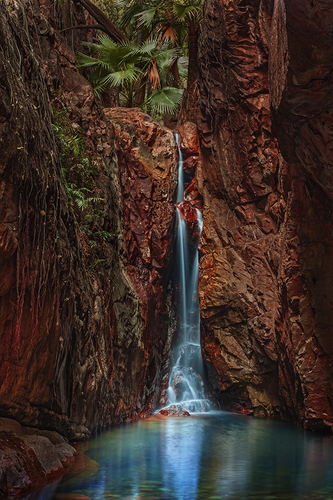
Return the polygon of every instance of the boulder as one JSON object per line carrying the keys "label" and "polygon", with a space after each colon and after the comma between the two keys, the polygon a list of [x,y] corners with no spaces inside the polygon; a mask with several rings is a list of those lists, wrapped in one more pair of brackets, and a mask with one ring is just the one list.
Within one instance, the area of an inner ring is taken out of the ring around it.
{"label": "boulder", "polygon": [[35,430],[23,427],[13,419],[0,418],[0,492],[4,497],[12,495],[21,495],[33,489],[59,478],[73,462],[76,451],[67,441],[56,432],[46,431],[48,437],[43,435],[43,431]]}
{"label": "boulder", "polygon": [[190,413],[179,405],[170,405],[169,407],[161,409],[158,413],[159,415],[171,417],[189,417]]}
{"label": "boulder", "polygon": [[184,156],[198,156],[199,152],[199,138],[196,124],[190,122],[186,122],[179,128],[180,140],[180,148]]}
{"label": "boulder", "polygon": [[183,161],[183,169],[186,174],[191,174],[193,177],[198,163],[199,157],[197,156],[190,156],[190,157]]}

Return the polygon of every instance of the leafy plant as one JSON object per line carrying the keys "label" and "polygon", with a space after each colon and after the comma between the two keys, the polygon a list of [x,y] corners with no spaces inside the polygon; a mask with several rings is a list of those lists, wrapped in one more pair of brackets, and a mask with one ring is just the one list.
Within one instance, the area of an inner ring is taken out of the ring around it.
{"label": "leafy plant", "polygon": [[139,31],[144,38],[148,34],[157,37],[160,44],[167,41],[179,50],[179,57],[187,56],[188,62],[186,78],[179,78],[180,69],[178,63],[173,65],[172,70],[175,82],[173,86],[183,85],[186,89],[182,106],[186,111],[187,119],[195,119],[198,95],[197,87],[198,71],[198,39],[200,32],[200,27],[203,16],[203,0],[119,0],[123,10],[123,14],[121,20],[122,28],[127,27],[131,32]]}
{"label": "leafy plant", "polygon": [[[94,177],[98,171],[97,162],[86,154],[86,145],[80,130],[74,129],[69,119],[69,109],[64,108],[60,110],[53,109],[54,117],[53,129],[58,145],[62,163],[61,178],[67,194],[70,206],[72,207],[79,229],[86,235],[91,251],[98,247],[98,242],[105,242],[109,243],[113,241],[115,235],[107,231],[101,230],[97,227],[103,215],[105,204],[105,200],[98,196],[94,196],[92,188],[94,181]],[[89,258],[95,258],[94,251]],[[91,267],[94,270],[97,264]],[[98,259],[101,262],[105,259]]]}
{"label": "leafy plant", "polygon": [[66,184],[67,191],[71,204],[75,204],[79,209],[83,211],[89,208],[91,204],[95,204],[101,201],[105,201],[101,198],[95,197],[86,197],[86,195],[91,193],[90,190],[84,187],[78,188],[75,184],[71,183]]}
{"label": "leafy plant", "polygon": [[97,241],[103,241],[107,243],[109,243],[113,242],[116,235],[116,233],[106,231],[102,230],[95,230],[88,225],[87,224],[82,226],[81,225],[81,230],[86,234],[88,238],[89,244],[92,249],[97,247],[98,245]]}
{"label": "leafy plant", "polygon": [[101,263],[105,262],[105,259],[98,259],[96,260],[92,263],[90,267],[93,269],[94,269]]}
{"label": "leafy plant", "polygon": [[58,143],[61,156],[61,160],[64,161],[71,156],[78,158],[81,153],[85,150],[85,144],[80,134],[72,127],[70,122],[68,116],[70,109],[66,108],[62,108],[61,110],[57,110],[53,107],[54,118],[54,122],[52,125],[53,131],[56,137]]}
{"label": "leafy plant", "polygon": [[147,107],[158,113],[164,114],[173,112],[176,106],[180,103],[182,93],[177,88],[171,87],[163,87],[161,90],[157,90],[153,93],[147,98],[146,103]]}
{"label": "leafy plant", "polygon": [[133,107],[136,101],[136,97],[143,92],[148,96],[140,103],[142,107],[148,107],[153,111],[163,111],[171,113],[175,111],[181,99],[182,90],[176,88],[171,92],[168,85],[172,76],[170,69],[178,57],[178,52],[167,43],[159,44],[157,40],[152,38],[139,45],[133,42],[124,42],[118,45],[109,37],[104,34],[99,36],[99,44],[86,43],[94,52],[95,56],[88,56],[84,54],[78,54],[78,66],[83,68],[92,67],[94,71],[89,78],[94,87],[97,94],[103,93],[109,88],[118,88],[124,106]]}
{"label": "leafy plant", "polygon": [[94,233],[94,237],[102,240],[106,242],[110,242],[114,240],[115,236],[115,233],[113,233],[105,231],[97,231]]}

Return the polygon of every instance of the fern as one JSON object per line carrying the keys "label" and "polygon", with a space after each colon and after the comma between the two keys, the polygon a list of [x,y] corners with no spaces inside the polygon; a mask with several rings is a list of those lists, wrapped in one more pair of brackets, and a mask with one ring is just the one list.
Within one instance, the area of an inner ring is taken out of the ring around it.
{"label": "fern", "polygon": [[98,259],[96,260],[92,263],[90,267],[93,269],[95,269],[97,266],[99,264],[106,261],[104,260],[106,259]]}
{"label": "fern", "polygon": [[113,233],[105,231],[98,231],[94,233],[93,233],[95,237],[104,241],[105,242],[109,242],[113,241],[114,237],[115,237],[115,233]]}
{"label": "fern", "polygon": [[89,242],[91,249],[93,249],[97,247],[97,242],[93,240],[89,240]]}

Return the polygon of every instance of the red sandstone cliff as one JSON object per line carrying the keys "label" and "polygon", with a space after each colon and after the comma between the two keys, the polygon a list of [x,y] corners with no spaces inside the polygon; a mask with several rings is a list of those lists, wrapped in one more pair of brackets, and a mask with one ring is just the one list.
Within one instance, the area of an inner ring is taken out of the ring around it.
{"label": "red sandstone cliff", "polygon": [[305,2],[258,0],[237,1],[207,0],[200,55],[201,97],[198,122],[202,148],[202,192],[204,199],[204,223],[199,291],[202,311],[202,341],[211,383],[217,396],[226,408],[263,415],[278,415],[292,419],[311,429],[330,429],[333,425],[332,402],[332,287],[332,154],[332,56],[331,33],[333,6],[327,1]]}
{"label": "red sandstone cliff", "polygon": [[[95,98],[91,87],[75,66],[75,51],[79,46],[79,31],[62,33],[58,31],[74,24],[84,24],[84,11],[72,2],[61,5],[50,0],[8,3],[1,0],[0,5],[0,262],[0,343],[0,415],[15,419],[25,426],[55,430],[70,438],[81,438],[100,428],[148,413],[157,401],[161,378],[161,356],[168,343],[169,304],[167,299],[168,271],[172,240],[169,234],[173,212],[173,200],[176,181],[176,148],[172,134],[138,111],[126,117],[126,110],[120,118],[109,111],[107,117]],[[64,163],[65,154],[55,139],[51,124],[57,115],[64,120],[57,134],[78,134],[85,156],[79,166],[73,159]],[[140,128],[130,125],[121,137],[118,132],[126,120],[140,122]],[[3,495],[10,486],[5,475],[0,477],[0,490]],[[78,209],[78,202],[83,198],[90,208]],[[36,486],[38,482],[33,472],[30,480]],[[117,157],[117,145],[124,150]],[[89,173],[84,172],[83,165],[89,165]],[[12,444],[9,439],[7,449],[10,454]]]}

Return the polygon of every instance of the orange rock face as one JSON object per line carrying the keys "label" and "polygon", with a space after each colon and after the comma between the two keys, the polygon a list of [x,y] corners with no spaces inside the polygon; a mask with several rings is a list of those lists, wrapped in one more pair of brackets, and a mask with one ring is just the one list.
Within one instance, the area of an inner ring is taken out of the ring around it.
{"label": "orange rock face", "polygon": [[[114,108],[105,110],[105,114],[115,130],[119,161],[122,193],[124,200],[124,213],[126,221],[126,242],[128,251],[131,273],[138,290],[143,284],[140,269],[146,267],[157,272],[164,267],[170,255],[173,242],[172,227],[172,221],[174,214],[173,200],[177,184],[177,151],[173,132],[157,124],[154,120],[137,109]],[[146,285],[154,279],[150,276]]]}
{"label": "orange rock face", "polygon": [[185,160],[183,164],[183,168],[185,173],[194,175],[198,161],[198,156],[191,156]]}
{"label": "orange rock face", "polygon": [[[236,1],[210,0],[206,4],[205,19],[201,41],[201,97],[198,124],[201,141],[202,177],[200,187],[204,200],[204,222],[199,290],[202,315],[202,340],[210,381],[218,398],[226,408],[263,415],[277,415],[295,420],[309,428],[330,429],[333,423],[332,406],[332,352],[331,299],[333,295],[332,234],[331,148],[333,133],[331,116],[332,88],[328,74],[332,76],[332,50],[328,26],[333,18],[333,8],[327,1],[309,2],[279,1],[273,11],[273,2],[250,0],[241,6]],[[321,21],[318,13],[326,11]]]}

